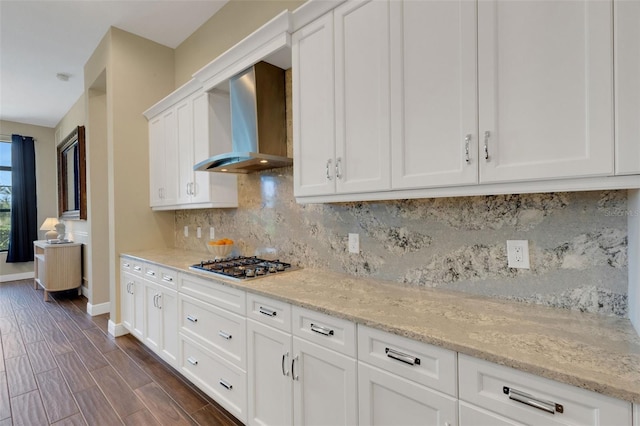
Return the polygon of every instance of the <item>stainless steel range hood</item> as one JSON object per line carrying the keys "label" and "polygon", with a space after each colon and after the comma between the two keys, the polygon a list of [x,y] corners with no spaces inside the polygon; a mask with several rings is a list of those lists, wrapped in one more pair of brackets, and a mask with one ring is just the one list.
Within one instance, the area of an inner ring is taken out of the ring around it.
{"label": "stainless steel range hood", "polygon": [[231,110],[232,142],[232,152],[214,156],[195,165],[193,170],[200,171],[238,173],[247,173],[291,165],[293,160],[287,157],[286,137],[285,82],[284,70],[265,62],[261,62],[235,76],[229,80]]}

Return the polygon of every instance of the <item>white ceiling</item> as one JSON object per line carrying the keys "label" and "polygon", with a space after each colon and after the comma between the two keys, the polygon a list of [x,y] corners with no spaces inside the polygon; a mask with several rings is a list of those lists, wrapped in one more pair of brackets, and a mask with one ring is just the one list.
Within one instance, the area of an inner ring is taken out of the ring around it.
{"label": "white ceiling", "polygon": [[[221,8],[228,0],[147,0],[125,1],[103,0],[40,1],[20,0],[14,1],[0,0],[0,119],[54,128],[84,91],[83,67],[109,28],[113,26],[170,47],[174,49]],[[64,73],[70,76],[66,83],[56,78],[56,73]]]}

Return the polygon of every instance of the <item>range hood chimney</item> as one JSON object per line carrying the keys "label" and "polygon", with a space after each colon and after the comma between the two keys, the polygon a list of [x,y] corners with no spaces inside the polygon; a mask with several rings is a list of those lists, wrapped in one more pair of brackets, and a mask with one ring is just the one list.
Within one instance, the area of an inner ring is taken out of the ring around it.
{"label": "range hood chimney", "polygon": [[248,173],[273,168],[289,166],[293,163],[292,159],[287,157],[286,137],[285,84],[284,70],[265,62],[259,62],[250,68],[229,79],[231,111],[232,143],[232,152],[214,156],[195,165],[193,170],[200,171],[236,173]]}

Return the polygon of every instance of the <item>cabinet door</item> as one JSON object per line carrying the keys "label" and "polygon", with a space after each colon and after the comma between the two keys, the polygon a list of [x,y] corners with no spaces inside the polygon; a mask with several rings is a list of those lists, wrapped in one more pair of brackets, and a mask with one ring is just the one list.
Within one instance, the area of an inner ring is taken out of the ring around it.
{"label": "cabinet door", "polygon": [[293,34],[292,43],[292,66],[293,114],[295,118],[293,122],[294,166],[294,196],[302,196],[331,194],[335,192],[335,126],[333,16],[331,11]]}
{"label": "cabinet door", "polygon": [[248,421],[250,425],[291,425],[293,413],[293,385],[291,377],[291,335],[259,323],[253,320],[247,320],[248,340],[248,407]]}
{"label": "cabinet door", "polygon": [[164,178],[162,173],[162,169],[164,164],[164,121],[161,114],[150,120],[149,125],[149,150],[150,156],[149,160],[150,178],[150,206],[153,207],[162,205],[162,192],[164,189]]}
{"label": "cabinet door", "polygon": [[146,305],[145,296],[145,286],[137,277],[134,281],[134,285],[130,287],[133,292],[133,319],[132,328],[130,330],[134,336],[141,340],[143,339],[144,333],[144,326]]}
{"label": "cabinet door", "polygon": [[615,94],[616,138],[616,174],[640,174],[640,77],[640,24],[640,2],[634,1],[616,0],[614,4],[615,52],[615,78],[616,90]]}
{"label": "cabinet door", "polygon": [[294,425],[354,425],[358,423],[358,405],[356,371],[357,367],[354,359],[327,349],[294,336],[293,341],[294,362],[292,364],[292,372],[294,383]]}
{"label": "cabinet door", "polygon": [[369,425],[418,425],[449,426],[457,424],[457,399],[435,391],[408,380],[360,362],[358,368],[360,424]]}
{"label": "cabinet door", "polygon": [[613,152],[612,7],[610,1],[482,1],[478,3],[479,126],[481,140],[480,183],[603,175],[613,174]]}
{"label": "cabinet door", "polygon": [[193,157],[193,113],[191,99],[185,99],[176,106],[176,131],[178,147],[177,158],[173,160],[178,162],[178,182],[177,186],[178,196],[177,202],[180,204],[185,204],[189,202],[191,198],[191,189],[193,185],[193,178],[194,174],[193,169],[194,162]]}
{"label": "cabinet door", "polygon": [[365,192],[390,189],[390,70],[389,47],[389,0],[346,2],[334,10],[335,43],[336,151],[336,188],[339,193]]}
{"label": "cabinet door", "polygon": [[477,128],[476,3],[464,0],[451,1],[391,1],[391,52],[392,188],[399,189],[468,184],[477,184]]}
{"label": "cabinet door", "polygon": [[179,364],[177,358],[179,350],[178,345],[178,300],[176,291],[159,287],[159,297],[157,301],[158,308],[161,313],[161,321],[160,334],[161,340],[160,345],[161,349],[160,354],[168,363],[177,368]]}
{"label": "cabinet door", "polygon": [[173,205],[177,203],[178,193],[178,175],[178,168],[176,159],[178,158],[178,149],[177,120],[176,111],[173,109],[164,114],[163,120],[164,120],[165,143],[164,162],[161,172],[164,177],[163,205]]}
{"label": "cabinet door", "polygon": [[144,324],[143,333],[144,343],[155,352],[158,352],[160,347],[161,331],[161,312],[158,306],[158,299],[160,294],[155,284],[144,281]]}
{"label": "cabinet door", "polygon": [[121,273],[121,290],[120,294],[121,302],[121,316],[123,325],[129,332],[133,332],[134,312],[134,304],[135,302],[134,297],[135,281],[134,277],[125,273]]}

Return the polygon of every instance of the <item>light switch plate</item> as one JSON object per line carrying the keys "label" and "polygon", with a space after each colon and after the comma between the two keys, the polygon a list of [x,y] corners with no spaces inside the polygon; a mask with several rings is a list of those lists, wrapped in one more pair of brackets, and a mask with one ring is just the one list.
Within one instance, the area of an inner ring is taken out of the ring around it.
{"label": "light switch plate", "polygon": [[197,227],[197,238],[201,238],[202,236],[202,229],[201,227]]}
{"label": "light switch plate", "polygon": [[184,226],[184,236],[187,237],[189,236],[189,230],[188,226]]}
{"label": "light switch plate", "polygon": [[210,227],[209,239],[212,240],[216,239],[215,238],[215,231],[214,227]]}

